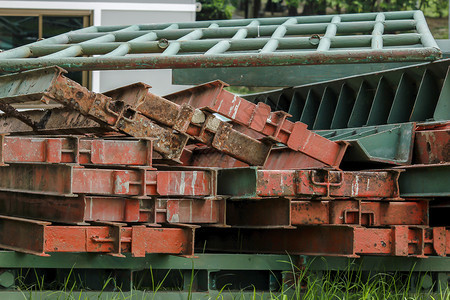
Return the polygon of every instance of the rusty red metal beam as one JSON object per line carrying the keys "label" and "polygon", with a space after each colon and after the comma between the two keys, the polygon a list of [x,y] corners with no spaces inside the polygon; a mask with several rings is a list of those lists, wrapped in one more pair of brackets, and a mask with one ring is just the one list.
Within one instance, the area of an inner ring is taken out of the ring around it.
{"label": "rusty red metal beam", "polygon": [[[92,196],[80,195],[75,197],[71,197],[43,195],[38,195],[22,193],[0,192],[0,214],[48,221],[69,224],[85,224],[90,221],[134,222],[141,222],[141,206],[145,206],[149,202],[154,203],[153,199],[142,199],[118,197],[98,196]],[[144,222],[155,222],[147,217]]]}
{"label": "rusty red metal beam", "polygon": [[324,169],[312,170],[258,170],[254,168],[235,168],[233,169],[221,169],[219,172],[218,183],[219,193],[222,195],[228,195],[234,198],[284,197],[299,197],[303,196],[316,197],[324,199],[331,198],[360,198],[382,200],[399,200],[399,191],[398,180],[401,170],[361,171],[337,171]]}
{"label": "rusty red metal beam", "polygon": [[176,223],[195,224],[221,226],[225,226],[226,222],[226,200],[222,199],[174,199],[158,199],[156,207],[156,223]]}
{"label": "rusty red metal beam", "polygon": [[234,227],[271,228],[284,227],[303,225],[360,225],[372,227],[377,226],[404,225],[428,225],[428,200],[422,200],[399,202],[386,202],[353,200],[349,199],[339,200],[318,201],[307,199],[270,198],[254,200],[227,201],[227,225]]}
{"label": "rusty red metal beam", "polygon": [[14,163],[0,168],[0,190],[4,191],[69,196],[76,194],[131,196],[194,196],[203,197],[216,195],[215,170],[183,171],[159,171],[144,169],[93,169],[61,164],[18,164]]}
{"label": "rusty red metal beam", "polygon": [[[58,67],[50,67],[43,70],[40,69],[19,74],[14,74],[2,77],[4,81],[11,82],[19,81],[35,87],[32,94],[24,96],[28,99],[39,101],[47,103],[52,100],[79,112],[88,118],[104,125],[110,128],[135,137],[144,138],[154,138],[154,149],[161,154],[163,158],[173,160],[177,162],[188,140],[188,136],[181,133],[175,132],[171,129],[157,124],[149,119],[126,106],[123,101],[112,101],[112,99],[102,94],[93,92],[73,81],[63,76],[64,70]],[[1,101],[11,103],[21,102],[24,95],[17,95],[12,97],[6,97],[0,100]],[[53,74],[52,76],[47,76],[43,79],[35,75],[40,73]]]}
{"label": "rusty red metal beam", "polygon": [[55,109],[23,111],[19,113],[24,117],[29,119],[36,124],[35,128],[31,127],[14,117],[7,115],[0,115],[0,133],[23,134],[76,134],[83,135],[91,133],[103,133],[111,131],[113,130],[107,126],[102,125],[92,120],[87,118],[78,112],[65,108],[53,108]]}
{"label": "rusty red metal beam", "polygon": [[411,198],[404,202],[384,202],[372,201],[350,200],[328,201],[320,201],[298,200],[296,199],[291,202],[291,221],[292,225],[349,224],[353,224],[365,226],[413,225],[428,225],[428,200],[423,200],[411,201]]}
{"label": "rusty red metal beam", "polygon": [[387,228],[370,228],[347,225],[334,225],[330,226],[301,226],[294,229],[232,229],[226,229],[202,228],[196,232],[196,245],[204,245],[206,251],[257,253],[282,253],[312,255],[326,255],[352,257],[357,257],[361,255],[379,255],[425,257],[434,255],[445,256],[450,255],[450,231],[443,227],[409,226],[400,225]]}
{"label": "rusty red metal beam", "polygon": [[0,247],[6,249],[43,256],[56,252],[85,252],[109,254],[116,256],[123,256],[123,253],[130,253],[136,257],[143,257],[148,253],[157,253],[183,255],[193,255],[194,237],[194,227],[164,228],[150,228],[143,225],[129,227],[122,223],[105,222],[90,226],[59,226],[53,225],[49,222],[38,221],[6,216],[0,216]]}
{"label": "rusty red metal beam", "polygon": [[95,221],[109,222],[144,223],[148,224],[165,223],[177,223],[225,226],[226,203],[224,199],[194,199],[184,198],[180,199],[172,198],[167,199],[145,198],[133,198],[102,196],[91,196],[81,195],[74,197],[39,195],[22,193],[0,192],[0,214],[67,224],[84,224]]}
{"label": "rusty red metal beam", "polygon": [[[226,122],[222,121],[209,112],[199,110],[188,104],[178,105],[162,97],[152,94],[147,90],[151,87],[143,83],[138,83],[127,86],[104,93],[114,101],[118,100],[122,101],[132,109],[151,119],[160,124],[170,127],[179,132],[187,134],[197,141],[208,145],[237,159],[252,165],[263,165],[270,151],[272,144],[270,140],[262,140],[260,141],[233,129],[231,125]],[[241,147],[244,143],[247,147]]]}
{"label": "rusty red metal beam", "polygon": [[272,112],[270,106],[263,103],[254,104],[234,94],[223,89],[228,85],[218,80],[165,96],[165,98],[179,104],[189,104],[196,108],[200,108],[221,114],[235,122],[284,144],[292,150],[301,152],[329,166],[338,167],[347,148],[347,144],[343,142],[333,142],[314,133],[308,130],[306,124],[299,122],[292,122],[286,119],[291,115],[282,111]]}
{"label": "rusty red metal beam", "polygon": [[416,131],[414,143],[413,162],[416,164],[435,164],[447,162],[450,162],[450,122],[445,129]]}
{"label": "rusty red metal beam", "polygon": [[[286,147],[274,147],[271,151],[266,161],[263,166],[264,169],[273,170],[303,169],[316,168],[325,168],[327,165],[315,159],[300,152],[293,151]],[[245,167],[250,165],[244,163],[214,149],[206,147],[198,147],[193,149],[185,150],[181,158],[183,165],[190,166],[207,167],[228,168]]]}
{"label": "rusty red metal beam", "polygon": [[102,165],[137,165],[150,167],[152,164],[152,141],[144,139],[130,139],[124,138],[118,139],[82,138],[78,136],[56,137],[16,136],[5,136],[0,134],[0,163],[12,163],[16,162],[27,163],[41,162],[50,163],[66,163]]}

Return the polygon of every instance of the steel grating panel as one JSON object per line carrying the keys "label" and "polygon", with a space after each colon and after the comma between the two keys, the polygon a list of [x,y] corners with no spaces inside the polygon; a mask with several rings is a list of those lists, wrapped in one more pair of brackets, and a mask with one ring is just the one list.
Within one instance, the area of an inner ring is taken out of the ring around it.
{"label": "steel grating panel", "polygon": [[450,120],[450,59],[444,59],[436,62],[347,78],[315,84],[243,96],[248,100],[255,103],[260,102],[267,104],[274,110],[282,110],[290,113],[290,121],[299,121],[307,124],[310,129],[317,130],[323,130],[347,128],[432,120]]}
{"label": "steel grating panel", "polygon": [[52,65],[58,65],[69,70],[182,68],[270,66],[334,63],[421,61],[435,60],[441,56],[441,52],[431,34],[421,11],[407,11],[333,15],[213,21],[122,26],[94,26],[70,32],[0,53],[0,70],[10,72]]}

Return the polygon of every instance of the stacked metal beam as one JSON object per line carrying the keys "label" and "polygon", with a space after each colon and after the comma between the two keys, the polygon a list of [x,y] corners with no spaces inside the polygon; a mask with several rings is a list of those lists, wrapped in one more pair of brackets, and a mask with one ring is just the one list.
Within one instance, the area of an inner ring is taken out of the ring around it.
{"label": "stacked metal beam", "polygon": [[[0,242],[2,248],[41,255],[57,252],[95,252],[121,256],[127,251],[136,257],[151,253],[194,255],[195,246],[209,252],[283,253],[347,256],[353,257],[366,254],[423,257],[433,255],[446,256],[450,251],[450,235],[444,222],[435,227],[429,213],[434,204],[445,206],[450,193],[448,188],[450,124],[445,118],[448,114],[447,76],[437,83],[441,91],[433,90],[436,108],[426,110],[443,117],[436,123],[400,123],[350,129],[334,128],[315,132],[308,130],[304,119],[296,120],[286,111],[275,111],[263,102],[254,103],[224,90],[224,84],[216,81],[163,97],[150,93],[147,85],[138,83],[102,94],[92,92],[65,77],[62,68],[51,67],[0,77],[0,103],[4,112],[0,119]],[[331,88],[325,87],[314,124],[324,124],[345,116],[328,112]],[[18,112],[10,105],[31,100],[60,103],[63,107],[37,111]],[[395,85],[389,85],[395,92],[388,117],[407,99],[403,78]],[[352,87],[355,80],[364,85],[369,79],[351,78],[328,86],[342,85],[335,109],[347,100],[344,86]],[[426,66],[422,77],[443,74],[427,70],[448,68],[448,60]],[[416,102],[424,104],[428,81],[422,78]],[[363,116],[356,108],[365,94],[360,87],[350,119]],[[382,98],[375,96],[373,102],[389,112],[381,103]],[[303,108],[310,107],[313,100],[309,95]],[[375,95],[386,93],[380,83]],[[393,77],[387,71],[378,81]],[[297,90],[292,95],[303,94]]]}

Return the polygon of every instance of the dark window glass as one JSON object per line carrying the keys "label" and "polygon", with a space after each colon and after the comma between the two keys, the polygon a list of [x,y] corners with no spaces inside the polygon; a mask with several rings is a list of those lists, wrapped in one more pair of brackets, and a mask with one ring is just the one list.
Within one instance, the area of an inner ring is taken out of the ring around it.
{"label": "dark window glass", "polygon": [[43,16],[43,37],[46,38],[54,36],[74,30],[83,28],[83,17],[65,16]]}
{"label": "dark window glass", "polygon": [[[43,16],[43,37],[47,38],[68,32],[74,30],[83,28],[83,17],[65,16]],[[66,76],[75,81],[82,84],[82,72],[69,72]]]}
{"label": "dark window glass", "polygon": [[0,16],[0,49],[4,50],[8,50],[14,48],[27,44],[34,42],[38,39],[39,35],[38,29],[39,27],[39,18],[36,16]]}

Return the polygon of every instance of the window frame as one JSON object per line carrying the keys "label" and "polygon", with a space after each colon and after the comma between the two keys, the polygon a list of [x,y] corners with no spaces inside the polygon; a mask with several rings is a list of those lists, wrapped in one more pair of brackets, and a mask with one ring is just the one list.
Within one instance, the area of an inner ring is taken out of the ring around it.
{"label": "window frame", "polygon": [[[93,10],[74,10],[52,9],[16,9],[0,8],[0,16],[13,16],[20,17],[22,16],[27,17],[29,16],[38,17],[38,39],[43,39],[43,16],[64,16],[83,17],[83,28],[87,27],[92,26],[93,22]],[[82,71],[82,85],[90,89],[92,88],[92,76],[91,71]]]}

